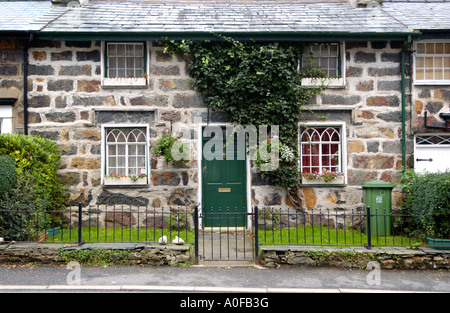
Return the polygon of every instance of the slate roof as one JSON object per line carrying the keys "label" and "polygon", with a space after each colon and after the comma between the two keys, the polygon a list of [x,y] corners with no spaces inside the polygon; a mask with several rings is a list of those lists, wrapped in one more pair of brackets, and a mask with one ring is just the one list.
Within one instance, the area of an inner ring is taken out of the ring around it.
{"label": "slate roof", "polygon": [[157,3],[135,2],[90,2],[81,8],[70,11],[51,23],[45,28],[43,32],[117,32],[121,31],[138,32],[249,32],[330,32],[352,33],[371,32],[411,32],[408,28],[378,9],[376,20],[372,19],[373,9],[356,9],[347,3],[314,3],[310,4],[296,3],[269,4],[213,3]]}
{"label": "slate roof", "polygon": [[389,2],[383,3],[383,10],[399,21],[412,28],[418,30],[450,30],[450,2],[446,1],[438,1],[428,0],[429,2]]}
{"label": "slate roof", "polygon": [[41,29],[63,13],[67,11],[67,8],[51,8],[51,1],[21,1],[17,2],[13,1],[2,1],[0,4],[0,31],[36,31]]}
{"label": "slate roof", "polygon": [[110,1],[92,0],[80,8],[70,9],[63,7],[52,7],[50,1],[10,1],[0,0],[0,32],[13,31],[39,31],[44,35],[65,33],[70,34],[104,34],[113,33],[146,34],[152,33],[161,35],[168,34],[224,33],[232,35],[233,33],[252,34],[264,33],[269,34],[345,34],[407,34],[416,29],[450,29],[450,2],[430,0],[432,2],[409,2],[413,0],[399,0],[383,3],[382,8],[355,8],[345,0],[252,0],[160,0]]}

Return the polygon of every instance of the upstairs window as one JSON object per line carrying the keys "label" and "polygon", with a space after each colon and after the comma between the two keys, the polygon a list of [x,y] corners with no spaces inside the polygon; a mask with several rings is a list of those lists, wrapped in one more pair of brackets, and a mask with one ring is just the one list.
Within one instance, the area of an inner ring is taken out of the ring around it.
{"label": "upstairs window", "polygon": [[414,80],[415,84],[442,85],[450,85],[450,41],[446,40],[438,41],[425,40],[420,42],[415,42]]}
{"label": "upstairs window", "polygon": [[105,63],[103,85],[108,86],[125,86],[129,85],[142,86],[147,86],[146,72],[147,62],[146,44],[142,42],[136,43],[115,43],[107,42],[105,49]]}
{"label": "upstairs window", "polygon": [[302,66],[316,66],[320,68],[329,77],[334,77],[338,76],[340,72],[339,67],[340,60],[339,59],[339,44],[335,43],[331,44],[324,44],[312,45],[307,47],[302,59]]}
{"label": "upstairs window", "polygon": [[[301,67],[317,67],[326,74],[327,78],[323,82],[326,87],[337,87],[341,88],[344,87],[344,74],[342,70],[345,61],[343,49],[344,49],[344,43],[322,43],[320,44],[312,44],[307,46],[302,56]],[[311,78],[304,78],[302,81],[302,85],[309,86],[318,84],[317,79]]]}

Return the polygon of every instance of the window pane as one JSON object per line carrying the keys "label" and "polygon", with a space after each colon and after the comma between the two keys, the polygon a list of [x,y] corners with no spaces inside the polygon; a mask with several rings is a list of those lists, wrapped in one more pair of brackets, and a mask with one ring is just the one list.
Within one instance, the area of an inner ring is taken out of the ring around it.
{"label": "window pane", "polygon": [[115,157],[112,157],[108,158],[108,160],[110,169],[112,167],[116,167],[117,165],[116,159]]}
{"label": "window pane", "polygon": [[117,148],[117,155],[124,156],[126,155],[126,149],[125,145],[118,145]]}
{"label": "window pane", "polygon": [[128,151],[129,155],[134,155],[132,156],[136,155],[137,149],[136,150],[136,145],[129,145],[128,147]]}
{"label": "window pane", "polygon": [[419,69],[417,70],[416,71],[416,79],[419,80],[424,80],[425,76],[424,75],[424,70],[420,69]]}
{"label": "window pane", "polygon": [[118,44],[117,47],[117,55],[120,56],[125,56],[125,45],[121,44]]}
{"label": "window pane", "polygon": [[450,54],[450,43],[445,43],[445,47],[444,50],[445,54]]}
{"label": "window pane", "polygon": [[429,54],[434,54],[435,52],[434,47],[434,43],[427,43],[426,46],[426,53]]}
{"label": "window pane", "polygon": [[449,68],[450,68],[450,57],[445,57],[444,60],[444,67]]}
{"label": "window pane", "polygon": [[425,44],[423,43],[418,43],[417,46],[417,53],[421,54],[424,53],[425,53]]}
{"label": "window pane", "polygon": [[434,75],[432,74],[434,74],[432,69],[425,69],[425,79],[429,80],[433,80],[434,79]]}
{"label": "window pane", "polygon": [[113,56],[117,54],[117,51],[116,44],[108,44],[108,52],[107,50],[108,56]]}
{"label": "window pane", "polygon": [[442,43],[436,43],[436,45],[435,50],[436,54],[443,54],[444,52],[444,44]]}
{"label": "window pane", "polygon": [[446,80],[450,80],[450,69],[445,69],[444,72],[444,79]]}
{"label": "window pane", "polygon": [[126,55],[129,56],[134,56],[134,45],[126,45]]}
{"label": "window pane", "polygon": [[142,57],[140,58],[134,58],[134,64],[135,68],[143,68],[143,59]]}
{"label": "window pane", "polygon": [[141,173],[143,169],[144,171],[142,172],[145,172],[145,157],[137,157],[137,167],[141,168],[140,169],[140,171]]}
{"label": "window pane", "polygon": [[424,57],[417,57],[416,60],[416,68],[423,68],[425,64]]}

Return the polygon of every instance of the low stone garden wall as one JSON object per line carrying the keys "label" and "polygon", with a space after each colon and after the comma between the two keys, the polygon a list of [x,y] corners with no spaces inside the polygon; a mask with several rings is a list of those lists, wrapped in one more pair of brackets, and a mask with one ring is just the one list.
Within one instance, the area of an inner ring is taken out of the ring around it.
{"label": "low stone garden wall", "polygon": [[415,250],[402,247],[388,247],[367,249],[363,247],[342,248],[324,247],[283,246],[282,246],[263,246],[258,260],[259,264],[269,268],[278,267],[282,265],[293,266],[316,266],[346,268],[357,268],[361,269],[366,268],[369,261],[377,261],[381,269],[450,269],[450,250],[438,250],[426,248],[419,248]]}
{"label": "low stone garden wall", "polygon": [[164,245],[154,244],[138,244],[132,243],[128,244],[124,243],[114,244],[84,244],[80,246],[76,245],[42,244],[27,243],[0,245],[0,264],[27,264],[31,263],[40,264],[54,264],[60,263],[65,264],[71,261],[76,261],[83,265],[139,265],[137,264],[157,266],[163,265],[178,266],[189,265],[191,260],[190,245],[188,244],[179,245],[171,244]]}

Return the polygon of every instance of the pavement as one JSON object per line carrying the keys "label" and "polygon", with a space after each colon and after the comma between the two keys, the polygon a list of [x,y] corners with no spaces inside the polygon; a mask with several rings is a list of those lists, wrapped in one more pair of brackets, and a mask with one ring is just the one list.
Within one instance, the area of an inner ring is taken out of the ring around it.
{"label": "pavement", "polygon": [[184,268],[173,267],[125,266],[95,267],[86,267],[75,264],[68,266],[36,266],[0,265],[0,293],[23,292],[115,292],[190,293],[253,293],[264,294],[287,293],[332,293],[413,292],[433,292],[450,293],[450,271],[436,270],[422,271],[410,270],[405,271],[391,270],[364,270],[306,267],[281,267],[273,270],[255,265],[230,263],[218,265],[213,262],[209,264]]}

